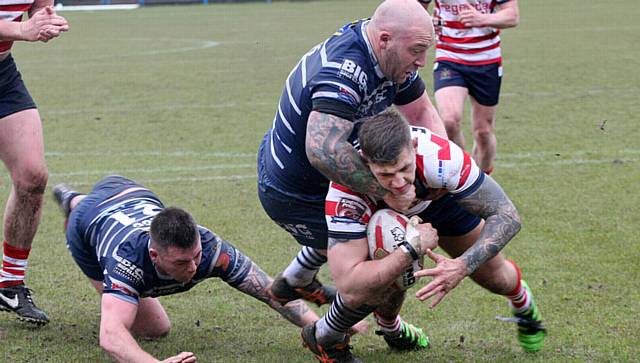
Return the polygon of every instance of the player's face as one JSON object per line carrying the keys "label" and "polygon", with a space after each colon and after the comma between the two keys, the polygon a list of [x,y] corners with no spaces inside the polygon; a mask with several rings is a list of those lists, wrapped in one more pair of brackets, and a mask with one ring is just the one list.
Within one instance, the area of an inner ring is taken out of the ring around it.
{"label": "player's face", "polygon": [[417,32],[419,33],[408,34],[397,38],[397,39],[389,41],[385,54],[386,58],[381,64],[386,77],[391,80],[397,83],[404,83],[414,73],[426,64],[426,57],[427,51],[432,42],[431,37],[429,37],[427,32]]}
{"label": "player's face", "polygon": [[380,184],[386,189],[395,195],[401,195],[407,193],[410,189],[415,179],[415,171],[416,167],[415,158],[415,149],[412,147],[406,147],[401,153],[395,163],[391,164],[369,164],[370,169]]}
{"label": "player's face", "polygon": [[156,267],[160,272],[169,276],[179,282],[184,283],[191,281],[196,272],[202,257],[202,247],[198,235],[198,241],[193,247],[184,249],[171,246],[165,249],[158,250],[156,259],[155,260]]}

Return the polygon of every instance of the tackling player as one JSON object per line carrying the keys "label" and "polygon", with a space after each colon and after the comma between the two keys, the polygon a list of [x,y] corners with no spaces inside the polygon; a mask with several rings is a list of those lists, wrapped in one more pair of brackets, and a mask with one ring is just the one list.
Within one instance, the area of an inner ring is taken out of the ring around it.
{"label": "tackling player", "polygon": [[[158,362],[155,358],[141,349],[132,335],[152,338],[168,335],[171,323],[164,309],[156,297],[186,291],[207,278],[218,277],[236,289],[267,304],[292,323],[302,326],[318,319],[317,315],[300,299],[284,305],[272,300],[266,290],[272,279],[246,255],[208,229],[197,224],[189,213],[174,207],[166,208],[154,193],[133,181],[120,176],[109,176],[98,182],[89,194],[80,194],[63,185],[55,186],[53,193],[65,216],[67,246],[74,260],[101,296],[100,346],[116,360],[122,362]],[[194,362],[196,358],[192,352],[183,352],[173,357],[167,358],[165,362]]]}
{"label": "tackling player", "polygon": [[[289,74],[276,111],[272,127],[266,134],[260,146],[258,158],[258,194],[263,207],[271,219],[288,232],[302,245],[302,249],[289,265],[275,280],[271,290],[274,297],[282,302],[303,298],[321,305],[331,301],[336,293],[333,288],[322,285],[315,277],[320,267],[326,262],[327,228],[324,216],[324,201],[330,180],[334,180],[355,190],[383,197],[389,193],[376,181],[351,144],[357,133],[358,120],[378,113],[393,105],[413,124],[425,126],[445,136],[444,127],[426,93],[424,83],[416,71],[425,65],[427,51],[434,41],[432,22],[430,17],[415,0],[387,0],[377,8],[372,18],[347,24],[328,39],[307,52]],[[389,199],[398,208],[411,202],[411,198],[403,195],[395,201],[392,194]]]}
{"label": "tackling player", "polygon": [[[519,327],[518,340],[526,351],[536,351],[542,348],[545,333],[539,311],[517,265],[504,257],[500,251],[520,230],[520,219],[515,207],[497,183],[490,177],[481,172],[469,155],[452,142],[444,139],[424,128],[410,127],[401,115],[392,111],[386,111],[367,120],[360,129],[359,138],[362,156],[380,184],[394,193],[403,194],[415,191],[416,198],[414,204],[405,214],[409,216],[418,215],[423,221],[431,223],[439,235],[438,245],[454,258],[448,258],[413,246],[416,250],[399,249],[381,260],[369,261],[366,231],[368,220],[376,210],[387,207],[385,203],[372,196],[356,192],[332,182],[326,201],[326,217],[329,230],[329,265],[339,292],[328,314],[319,321],[304,328],[302,337],[310,346],[316,341],[346,341],[345,329],[359,321],[372,310],[361,304],[369,296],[388,287],[416,256],[423,252],[436,262],[436,267],[416,272],[415,276],[430,276],[433,280],[415,294],[422,301],[434,297],[430,307],[434,307],[467,276],[483,287],[508,299]],[[402,335],[419,335],[414,332],[405,332],[405,323],[396,315],[378,324],[399,330]],[[345,347],[341,355],[349,354]]]}
{"label": "tackling player", "polygon": [[[461,147],[466,147],[462,126],[465,99],[468,95],[472,106],[471,119],[474,142],[472,155],[482,170],[491,174],[496,153],[495,120],[503,72],[501,51],[500,30],[517,26],[519,19],[518,0],[433,0],[434,8],[433,15],[437,31],[436,57],[433,75],[435,96],[439,112],[445,124],[449,137]],[[432,0],[419,0],[427,10]]]}

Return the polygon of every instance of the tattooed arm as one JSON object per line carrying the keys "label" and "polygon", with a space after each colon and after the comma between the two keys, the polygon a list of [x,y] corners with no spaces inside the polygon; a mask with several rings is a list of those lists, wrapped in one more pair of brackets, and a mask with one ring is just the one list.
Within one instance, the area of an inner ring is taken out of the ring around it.
{"label": "tattooed arm", "polygon": [[263,270],[247,257],[245,257],[249,271],[243,281],[238,285],[235,288],[242,292],[255,298],[265,303],[275,310],[287,320],[299,327],[303,327],[319,319],[316,313],[308,307],[304,301],[300,300],[295,300],[283,305],[271,298],[268,289],[273,280],[270,276],[266,274]]}
{"label": "tattooed arm", "polygon": [[353,129],[353,122],[347,120],[334,115],[313,111],[309,115],[306,134],[306,154],[311,164],[327,178],[357,192],[373,195],[381,199],[387,192],[377,181],[369,169],[363,162],[360,156],[354,148],[347,140]]}
{"label": "tattooed arm", "polygon": [[422,301],[434,296],[436,296],[429,306],[433,308],[444,298],[446,294],[458,285],[461,280],[474,272],[484,263],[497,255],[502,249],[518,232],[521,226],[519,216],[515,207],[499,185],[490,176],[485,176],[484,181],[476,191],[458,201],[458,203],[470,212],[483,218],[485,222],[478,238],[474,244],[460,256],[453,260],[429,251],[427,254],[437,265],[433,268],[416,272],[415,276],[432,276],[432,281],[416,293],[416,297]]}
{"label": "tattooed arm", "polygon": [[467,274],[471,274],[481,265],[498,254],[504,247],[519,231],[521,227],[520,218],[515,206],[497,183],[489,176],[485,176],[484,183],[473,193],[457,202],[471,213],[481,217],[486,221],[477,242],[459,257],[466,264]]}

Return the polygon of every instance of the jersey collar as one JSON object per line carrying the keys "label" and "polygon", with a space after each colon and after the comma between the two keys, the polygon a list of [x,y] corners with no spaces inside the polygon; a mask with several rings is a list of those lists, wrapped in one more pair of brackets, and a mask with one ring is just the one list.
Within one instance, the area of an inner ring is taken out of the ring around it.
{"label": "jersey collar", "polygon": [[374,67],[376,74],[379,78],[385,78],[383,73],[381,69],[380,68],[379,63],[376,57],[367,35],[366,28],[370,20],[366,20],[361,23],[361,33],[364,41],[367,47],[369,55],[371,60],[374,65]]}

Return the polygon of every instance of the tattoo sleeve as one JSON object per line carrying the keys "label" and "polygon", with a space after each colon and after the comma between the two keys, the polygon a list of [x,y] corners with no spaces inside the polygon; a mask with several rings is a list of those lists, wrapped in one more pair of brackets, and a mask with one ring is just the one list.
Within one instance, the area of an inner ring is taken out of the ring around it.
{"label": "tattoo sleeve", "polygon": [[473,273],[481,265],[498,254],[511,239],[517,234],[521,227],[520,218],[515,207],[499,185],[491,177],[487,176],[481,186],[473,193],[463,198],[458,201],[466,210],[485,219],[484,226],[477,241],[464,253],[460,257],[466,264],[468,274]]}
{"label": "tattoo sleeve", "polygon": [[236,289],[265,303],[275,310],[286,319],[297,326],[304,327],[305,323],[302,317],[309,311],[309,307],[301,300],[295,300],[283,305],[272,299],[268,291],[268,287],[273,282],[272,278],[268,275],[257,265],[246,256],[248,264],[249,271],[245,278],[236,288]]}
{"label": "tattoo sleeve", "polygon": [[347,140],[353,129],[353,123],[337,116],[314,111],[310,115],[308,120],[306,138],[306,154],[311,164],[329,179],[347,187],[357,192],[375,195],[381,199],[387,192],[377,181],[369,169],[363,162],[360,156],[354,148]]}

